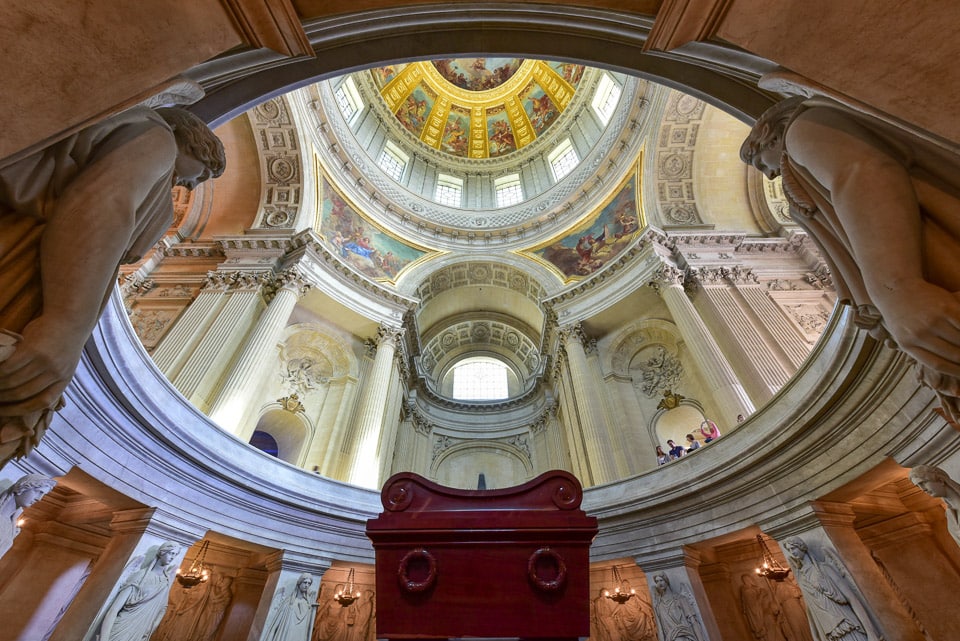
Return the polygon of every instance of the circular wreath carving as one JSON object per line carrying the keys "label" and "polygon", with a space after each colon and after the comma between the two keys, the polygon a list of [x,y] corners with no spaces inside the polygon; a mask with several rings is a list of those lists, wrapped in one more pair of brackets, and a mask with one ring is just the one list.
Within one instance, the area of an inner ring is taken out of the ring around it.
{"label": "circular wreath carving", "polygon": [[401,589],[407,592],[414,593],[424,592],[432,587],[436,581],[437,575],[437,563],[435,557],[423,548],[417,548],[408,552],[400,561],[398,571],[398,578]]}
{"label": "circular wreath carving", "polygon": [[384,507],[390,511],[402,511],[409,507],[413,500],[414,496],[414,491],[413,484],[408,481],[402,480],[391,485],[386,494],[386,499],[384,502]]}
{"label": "circular wreath carving", "polygon": [[[567,570],[564,560],[559,554],[548,547],[538,548],[529,558],[527,567],[529,580],[538,589],[545,592],[556,592],[564,587],[567,575]],[[544,577],[544,570],[552,570],[552,578]]]}

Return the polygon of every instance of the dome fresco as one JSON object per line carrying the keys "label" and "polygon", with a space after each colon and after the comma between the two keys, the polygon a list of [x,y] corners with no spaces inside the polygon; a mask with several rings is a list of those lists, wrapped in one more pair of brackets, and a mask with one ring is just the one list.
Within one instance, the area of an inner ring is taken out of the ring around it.
{"label": "dome fresco", "polygon": [[541,136],[555,123],[571,101],[584,72],[584,66],[579,64],[510,58],[471,58],[467,59],[442,59],[374,68],[371,73],[382,98],[399,122],[423,144],[456,157],[476,159],[504,157],[522,148]]}

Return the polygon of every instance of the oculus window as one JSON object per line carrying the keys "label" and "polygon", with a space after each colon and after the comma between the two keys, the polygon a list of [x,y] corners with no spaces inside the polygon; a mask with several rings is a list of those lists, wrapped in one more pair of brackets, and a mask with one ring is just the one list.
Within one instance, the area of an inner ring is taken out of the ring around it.
{"label": "oculus window", "polygon": [[435,191],[434,198],[439,204],[455,207],[460,207],[462,200],[463,183],[462,179],[443,174],[438,175]]}
{"label": "oculus window", "polygon": [[502,208],[522,202],[524,197],[519,174],[512,174],[495,179],[494,183],[497,206]]}
{"label": "oculus window", "polygon": [[579,163],[579,158],[576,151],[573,146],[571,140],[568,138],[558,145],[548,156],[548,160],[552,170],[555,180],[559,181],[564,177],[574,170]]}
{"label": "oculus window", "polygon": [[409,157],[390,141],[387,141],[379,156],[377,163],[380,168],[395,181],[400,182],[409,159]]}
{"label": "oculus window", "polygon": [[454,399],[467,401],[502,400],[508,398],[509,394],[508,383],[508,367],[495,359],[479,357],[466,359],[453,368],[453,391],[452,395]]}

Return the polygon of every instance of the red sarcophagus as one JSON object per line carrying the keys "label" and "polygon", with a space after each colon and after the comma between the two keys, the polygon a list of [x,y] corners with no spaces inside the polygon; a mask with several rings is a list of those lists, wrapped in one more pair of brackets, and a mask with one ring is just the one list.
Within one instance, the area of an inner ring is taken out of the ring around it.
{"label": "red sarcophagus", "polygon": [[388,480],[380,494],[385,511],[367,522],[366,532],[376,552],[377,634],[378,639],[482,637],[572,638],[589,636],[589,547],[598,530],[596,519],[581,511],[582,488],[575,476],[560,470],[545,473],[523,485],[501,490],[460,490],[437,485],[414,473],[399,473]]}

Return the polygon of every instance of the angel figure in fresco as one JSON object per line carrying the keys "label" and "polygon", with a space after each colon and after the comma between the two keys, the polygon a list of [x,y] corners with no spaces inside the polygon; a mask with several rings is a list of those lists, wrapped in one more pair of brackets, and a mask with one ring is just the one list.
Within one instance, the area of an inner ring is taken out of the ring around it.
{"label": "angel figure in fresco", "polygon": [[605,246],[608,233],[606,224],[603,229],[603,232],[598,238],[591,234],[584,235],[579,239],[575,248],[579,258],[579,262],[577,268],[579,273],[588,274],[602,266],[602,262],[598,260],[594,257],[594,252],[597,252]]}
{"label": "angel figure in fresco", "polygon": [[498,154],[515,148],[515,140],[512,132],[507,122],[502,120],[498,120],[493,123],[494,132],[490,135],[491,149],[493,152]]}
{"label": "angel figure in fresco", "polygon": [[614,220],[620,225],[620,230],[613,235],[617,240],[635,232],[639,227],[637,217],[630,214],[627,205],[618,209]]}
{"label": "angel figure in fresco", "polygon": [[451,118],[446,125],[443,138],[443,146],[444,150],[450,153],[461,155],[465,154],[467,150],[468,142],[466,131],[464,130],[462,121],[458,118]]}
{"label": "angel figure in fresco", "polygon": [[536,131],[541,131],[556,117],[556,112],[548,96],[545,95],[540,97],[532,96],[531,99],[532,111],[530,119],[532,124]]}

